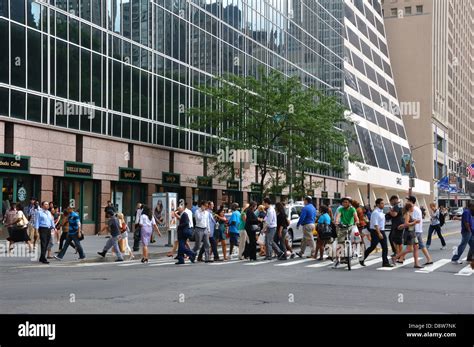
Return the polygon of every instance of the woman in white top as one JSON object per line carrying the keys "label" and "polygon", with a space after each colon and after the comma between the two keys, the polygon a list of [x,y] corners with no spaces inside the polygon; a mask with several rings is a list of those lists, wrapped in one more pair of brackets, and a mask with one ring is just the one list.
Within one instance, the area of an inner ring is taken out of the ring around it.
{"label": "woman in white top", "polygon": [[141,260],[142,263],[148,263],[148,244],[150,243],[150,239],[153,232],[153,227],[161,238],[161,234],[157,226],[151,210],[148,206],[144,206],[143,211],[140,217],[139,223],[141,230],[141,239],[143,246],[143,257]]}

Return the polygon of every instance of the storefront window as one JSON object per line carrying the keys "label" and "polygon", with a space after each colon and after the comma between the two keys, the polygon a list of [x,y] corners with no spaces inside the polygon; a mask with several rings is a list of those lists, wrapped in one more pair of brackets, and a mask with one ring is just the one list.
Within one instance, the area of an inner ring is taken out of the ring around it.
{"label": "storefront window", "polygon": [[96,182],[92,180],[83,180],[61,179],[57,178],[54,182],[53,200],[60,208],[62,212],[70,205],[74,207],[78,212],[83,223],[94,223],[96,219],[96,208],[98,205],[98,187]]}
{"label": "storefront window", "polygon": [[11,202],[15,202],[20,203],[24,206],[28,205],[32,197],[38,198],[39,188],[39,177],[31,175],[3,174],[0,178],[0,185],[1,189],[0,194],[0,198],[2,202],[2,216],[9,207]]}
{"label": "storefront window", "polygon": [[112,202],[116,207],[118,212],[123,213],[126,219],[128,218],[129,221],[133,221],[135,214],[136,203],[141,203],[146,204],[146,186],[142,184],[138,184],[122,183],[112,182]]}

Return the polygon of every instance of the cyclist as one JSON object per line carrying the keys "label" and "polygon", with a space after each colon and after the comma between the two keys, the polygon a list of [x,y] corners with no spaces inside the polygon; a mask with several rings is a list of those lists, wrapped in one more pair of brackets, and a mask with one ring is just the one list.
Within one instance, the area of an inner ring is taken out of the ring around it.
{"label": "cyclist", "polygon": [[359,218],[358,218],[356,209],[351,205],[352,199],[348,197],[344,197],[341,201],[342,205],[339,209],[336,217],[337,235],[337,246],[335,254],[335,258],[333,268],[337,268],[340,263],[340,254],[339,249],[344,243],[346,239],[350,237],[350,231],[355,224],[359,223]]}

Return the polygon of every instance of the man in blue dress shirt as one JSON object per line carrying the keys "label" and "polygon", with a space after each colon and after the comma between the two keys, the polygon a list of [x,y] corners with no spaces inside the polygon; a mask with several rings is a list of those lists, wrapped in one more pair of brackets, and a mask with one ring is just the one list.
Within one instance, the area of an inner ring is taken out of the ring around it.
{"label": "man in blue dress shirt", "polygon": [[54,220],[49,210],[49,204],[46,200],[41,203],[41,207],[38,211],[35,220],[35,229],[38,230],[40,239],[41,251],[39,261],[45,264],[49,264],[46,258],[46,254],[48,246],[50,242],[51,236],[51,230],[55,228],[54,224]]}

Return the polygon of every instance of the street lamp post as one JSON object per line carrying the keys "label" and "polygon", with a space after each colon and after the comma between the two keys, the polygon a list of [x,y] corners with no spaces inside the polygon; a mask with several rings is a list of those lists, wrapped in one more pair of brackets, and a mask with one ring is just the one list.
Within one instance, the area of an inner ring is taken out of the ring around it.
{"label": "street lamp post", "polygon": [[435,142],[426,143],[422,145],[416,147],[410,146],[410,163],[409,182],[409,188],[408,195],[411,196],[414,185],[414,172],[413,157],[413,153],[414,151],[426,146],[431,145],[437,144],[439,142],[437,141],[433,141]]}

